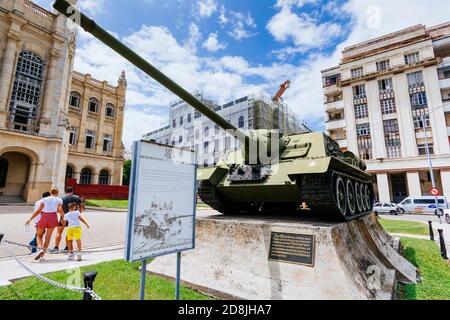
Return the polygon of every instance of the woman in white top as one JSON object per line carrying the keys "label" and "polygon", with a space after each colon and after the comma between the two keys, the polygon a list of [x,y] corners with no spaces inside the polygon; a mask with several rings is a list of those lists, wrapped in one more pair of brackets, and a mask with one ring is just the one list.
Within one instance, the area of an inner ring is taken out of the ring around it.
{"label": "woman in white top", "polygon": [[[42,248],[41,252],[36,256],[35,260],[39,260],[43,258],[50,244],[50,242],[54,229],[58,227],[58,212],[63,220],[64,218],[64,212],[62,208],[62,199],[58,197],[59,193],[58,189],[51,189],[51,196],[40,200],[40,205],[29,220],[26,223],[26,225],[30,225],[32,220],[36,218],[41,213],[41,218],[36,226],[38,230],[37,233],[37,241],[38,247]],[[45,233],[45,243],[43,240]]]}

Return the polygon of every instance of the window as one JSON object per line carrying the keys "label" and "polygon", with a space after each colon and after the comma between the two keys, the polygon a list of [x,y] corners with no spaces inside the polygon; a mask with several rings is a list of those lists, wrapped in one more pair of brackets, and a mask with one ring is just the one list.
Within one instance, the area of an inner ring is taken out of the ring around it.
{"label": "window", "polygon": [[223,104],[223,109],[228,108],[234,105],[234,101],[229,103],[228,103],[224,105]]}
{"label": "window", "polygon": [[184,123],[184,119],[182,115],[180,118],[180,125],[183,125]]}
{"label": "window", "polygon": [[176,119],[173,119],[172,122],[173,129],[174,128],[176,127]]}
{"label": "window", "polygon": [[44,60],[34,53],[29,51],[22,51],[19,55],[10,103],[10,114],[11,128],[22,131],[30,132],[35,129],[36,121],[40,106],[40,100],[45,68],[45,64]]}
{"label": "window", "polygon": [[358,145],[359,155],[361,159],[365,160],[369,160],[372,159],[372,145],[370,136],[361,136],[357,138]]}
{"label": "window", "polygon": [[363,67],[357,67],[359,68],[355,68],[351,70],[351,78],[359,78],[363,76]]}
{"label": "window", "polygon": [[101,170],[99,176],[99,184],[102,185],[109,185],[110,183],[110,175],[108,170],[104,169],[105,170]]}
{"label": "window", "polygon": [[216,153],[220,151],[220,140],[215,140],[214,143],[214,152]]}
{"label": "window", "polygon": [[187,117],[188,124],[189,123],[193,122],[192,121],[192,115],[190,112]]}
{"label": "window", "polygon": [[370,136],[371,131],[370,130],[370,124],[368,123],[364,123],[366,124],[360,124],[356,126],[357,137],[358,136]]}
{"label": "window", "polygon": [[368,108],[367,104],[358,104],[360,105],[355,105],[354,110],[355,108],[355,118],[358,119],[363,119],[368,117]]}
{"label": "window", "polygon": [[422,71],[418,71],[413,73],[407,74],[408,85],[411,87],[417,87],[424,86],[424,82],[423,75]]}
{"label": "window", "polygon": [[[427,155],[426,146],[425,144],[422,144],[418,145],[418,151],[420,156],[424,156]],[[429,144],[429,151],[430,155],[433,155],[434,153],[434,144]]]}
{"label": "window", "polygon": [[70,106],[79,109],[80,107],[81,98],[80,94],[76,93],[77,92],[72,92],[70,95]]}
{"label": "window", "polygon": [[209,137],[209,127],[206,127],[204,133],[205,137]]}
{"label": "window", "polygon": [[353,89],[354,99],[362,99],[366,98],[366,94],[365,85],[356,85],[358,86],[354,86]]}
{"label": "window", "polygon": [[341,78],[340,74],[336,74],[331,76],[325,77],[325,86],[330,86],[338,84],[340,82]]}
{"label": "window", "polygon": [[178,144],[182,144],[183,142],[183,136],[179,136],[178,142],[180,143]]}
{"label": "window", "polygon": [[383,123],[385,137],[386,153],[388,158],[397,158],[401,157],[401,143],[399,131],[398,120],[396,119],[389,120],[384,120]]}
{"label": "window", "polygon": [[104,135],[103,144],[103,152],[111,152],[112,150],[112,135],[106,134]]}
{"label": "window", "polygon": [[111,104],[107,104],[106,107],[106,116],[110,118],[114,118],[115,116],[115,109],[114,105]]}
{"label": "window", "polygon": [[197,140],[200,138],[200,134],[199,130],[196,130],[195,137],[196,141]]}
{"label": "window", "polygon": [[393,83],[391,78],[387,78],[389,79],[384,79],[379,81],[379,88],[380,94],[388,93],[393,91]]}
{"label": "window", "polygon": [[220,132],[220,127],[217,125],[215,125],[215,133],[217,136]]}
{"label": "window", "polygon": [[382,61],[376,62],[377,71],[384,71],[390,69],[390,61],[388,60],[384,60]]}
{"label": "window", "polygon": [[88,108],[89,111],[94,113],[98,113],[99,105],[99,103],[97,99],[93,98],[92,97],[89,101]]}
{"label": "window", "polygon": [[418,108],[420,108],[424,106],[427,106],[427,97],[425,92],[420,92],[418,93],[414,93],[410,95],[411,103],[411,105],[413,109]]}
{"label": "window", "polygon": [[96,131],[86,130],[86,141],[85,148],[88,149],[95,149],[96,139]]}
{"label": "window", "polygon": [[207,153],[209,148],[209,142],[207,141],[205,142],[204,143],[204,152]]}
{"label": "window", "polygon": [[2,188],[6,186],[7,175],[8,171],[9,165],[8,161],[4,158],[0,158],[0,187]]}
{"label": "window", "polygon": [[450,78],[450,70],[447,70],[443,71],[441,79],[446,79]]}
{"label": "window", "polygon": [[238,104],[248,101],[248,97],[244,97],[242,98],[241,98],[235,101],[235,104]]}
{"label": "window", "polygon": [[388,133],[394,133],[399,132],[399,128],[397,119],[393,119],[389,120],[384,120],[383,123],[384,130],[385,134]]}
{"label": "window", "polygon": [[87,185],[92,184],[92,178],[93,174],[91,169],[87,168],[83,168],[80,175],[80,184],[83,185]]}
{"label": "window", "polygon": [[[418,109],[412,110],[412,111],[414,126],[415,129],[423,129],[424,127],[424,125],[428,128],[430,127],[430,119],[429,115],[428,110],[427,108],[423,109]],[[422,114],[424,114],[423,119],[422,118]],[[425,120],[425,125],[423,122],[423,120]]]}
{"label": "window", "polygon": [[69,142],[70,145],[75,146],[77,145],[78,135],[78,128],[76,128],[72,127],[70,131]]}
{"label": "window", "polygon": [[69,179],[73,179],[74,177],[74,170],[72,166],[68,165],[66,168],[66,180]]}
{"label": "window", "polygon": [[405,64],[409,65],[416,64],[420,62],[420,56],[419,52],[413,52],[415,53],[408,54],[404,56]]}
{"label": "window", "polygon": [[245,120],[244,116],[240,116],[238,122],[238,127],[240,128],[244,128],[245,126]]}
{"label": "window", "polygon": [[381,105],[382,114],[385,114],[383,115],[389,114],[396,113],[396,103],[394,98],[390,99],[382,100],[380,101]]}

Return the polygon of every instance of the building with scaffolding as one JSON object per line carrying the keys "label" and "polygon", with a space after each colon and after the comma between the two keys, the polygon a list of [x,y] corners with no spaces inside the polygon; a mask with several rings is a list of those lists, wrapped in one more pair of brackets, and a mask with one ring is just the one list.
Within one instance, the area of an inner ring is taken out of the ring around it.
{"label": "building with scaffolding", "polygon": [[[152,140],[158,143],[189,148],[197,152],[197,163],[206,167],[215,165],[227,151],[236,150],[241,147],[241,143],[206,117],[182,100],[177,100],[170,104],[170,116],[169,125],[160,129],[146,134],[143,138],[148,141]],[[299,120],[299,116],[284,103],[275,103],[269,98],[262,94],[254,94],[234,100],[223,105],[219,105],[213,101],[205,98],[203,94],[196,92],[195,96],[213,110],[244,132],[260,129],[279,129],[282,134],[291,134],[305,132],[306,128]]]}

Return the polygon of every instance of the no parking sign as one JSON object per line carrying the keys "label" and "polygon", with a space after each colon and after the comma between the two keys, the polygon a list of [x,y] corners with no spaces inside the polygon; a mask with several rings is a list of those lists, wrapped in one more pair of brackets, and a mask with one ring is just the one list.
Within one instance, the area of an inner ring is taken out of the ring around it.
{"label": "no parking sign", "polygon": [[430,191],[430,193],[434,196],[439,196],[440,194],[440,193],[439,189],[435,188],[432,188]]}

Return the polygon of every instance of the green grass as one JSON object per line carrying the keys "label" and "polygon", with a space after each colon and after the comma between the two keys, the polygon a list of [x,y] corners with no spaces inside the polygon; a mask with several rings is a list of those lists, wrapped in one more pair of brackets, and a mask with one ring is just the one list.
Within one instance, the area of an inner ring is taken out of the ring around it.
{"label": "green grass", "polygon": [[128,209],[128,200],[86,200],[85,203],[86,206],[99,207],[105,208],[120,209]]}
{"label": "green grass", "polygon": [[411,221],[405,221],[385,219],[379,219],[380,222],[384,229],[389,233],[405,234],[418,235],[422,235],[426,236],[429,235],[428,225],[424,223]]}
{"label": "green grass", "polygon": [[408,238],[402,238],[401,241],[404,247],[404,256],[419,269],[420,275],[422,279],[421,283],[407,285],[402,288],[401,298],[405,300],[450,300],[450,266],[449,262],[442,259],[438,246],[432,241]]}
{"label": "green grass", "polygon": [[[98,272],[98,276],[94,284],[94,291],[104,300],[137,300],[139,296],[140,273],[138,269],[140,265],[139,263],[129,263],[121,260],[119,261],[107,262],[96,265],[81,268],[81,273],[94,270]],[[16,282],[8,287],[0,288],[0,300],[81,300],[82,294],[53,287],[33,277],[30,277]],[[146,285],[146,299],[153,300],[173,300],[175,296],[175,282],[154,276],[147,276]],[[182,287],[180,293],[183,300],[206,300],[210,298],[193,290]],[[50,279],[63,283],[67,281],[71,275],[66,272],[59,272],[46,275]]]}

